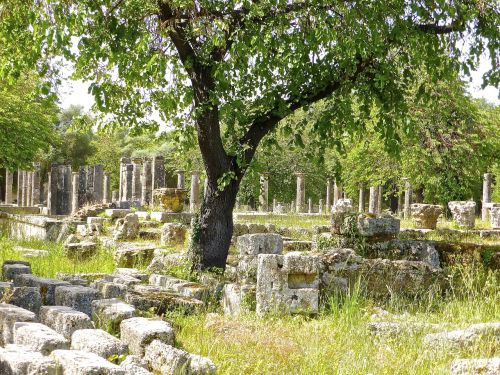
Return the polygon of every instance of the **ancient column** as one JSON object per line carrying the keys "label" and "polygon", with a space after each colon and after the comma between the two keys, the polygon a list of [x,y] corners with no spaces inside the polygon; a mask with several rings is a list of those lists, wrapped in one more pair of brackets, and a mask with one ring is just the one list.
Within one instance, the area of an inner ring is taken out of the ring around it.
{"label": "ancient column", "polygon": [[136,202],[140,202],[142,196],[141,187],[142,189],[141,182],[142,162],[142,158],[133,158],[132,161],[133,170],[132,171],[132,201]]}
{"label": "ancient column", "polygon": [[23,176],[22,195],[22,206],[28,206],[28,198],[29,200],[28,194],[29,174],[29,172],[28,171],[24,171],[23,174],[24,178]]}
{"label": "ancient column", "polygon": [[274,213],[276,210],[277,202],[276,198],[273,198],[273,207],[272,209]]}
{"label": "ancient column", "polygon": [[80,166],[78,170],[79,176],[78,181],[79,185],[78,190],[78,206],[81,207],[87,204],[89,200],[89,198],[87,194],[87,180],[88,168],[85,166]]}
{"label": "ancient column", "polygon": [[119,201],[119,190],[113,190],[112,193],[112,202],[114,203]]}
{"label": "ancient column", "polygon": [[335,180],[334,186],[334,190],[333,205],[335,205],[339,199],[342,199],[342,188],[340,185],[339,186]]}
{"label": "ancient column", "polygon": [[80,185],[79,181],[80,173],[78,172],[73,172],[72,175],[72,185],[71,206],[71,212],[74,213],[79,210],[79,195]]}
{"label": "ancient column", "polygon": [[405,184],[404,205],[404,211],[403,209],[404,215],[404,219],[409,220],[411,217],[411,198],[412,194],[411,183],[410,183],[408,178],[404,178]]}
{"label": "ancient column", "polygon": [[313,213],[313,208],[312,199],[310,198],[308,198],[308,212],[309,214]]}
{"label": "ancient column", "polygon": [[91,169],[93,176],[92,197],[92,201],[100,204],[103,200],[104,186],[104,170],[103,166],[98,164],[99,165],[93,165]]}
{"label": "ancient column", "polygon": [[377,197],[377,214],[380,214],[382,211],[382,200],[383,196],[382,193],[382,186],[380,185],[378,186]]}
{"label": "ancient column", "polygon": [[153,158],[152,167],[152,190],[165,187],[165,175],[164,160],[163,156],[156,156]]}
{"label": "ancient column", "polygon": [[132,200],[133,182],[133,177],[134,165],[129,163],[126,167],[125,174],[125,183],[123,187],[124,196],[125,200],[130,202]]}
{"label": "ancient column", "polygon": [[17,176],[17,204],[18,206],[22,206],[22,188],[24,176],[23,171],[22,171],[18,169]]}
{"label": "ancient column", "polygon": [[269,183],[269,173],[265,172],[267,173],[262,173],[259,178],[260,185],[259,204],[259,210],[263,212],[267,212],[268,210],[268,205]]}
{"label": "ancient column", "polygon": [[12,190],[13,186],[13,173],[7,169],[6,168],[5,189],[5,204],[12,204],[13,202]]}
{"label": "ancient column", "polygon": [[358,213],[363,213],[365,209],[365,189],[362,187],[360,187],[359,192]]}
{"label": "ancient column", "polygon": [[72,179],[71,166],[63,165],[53,164],[49,173],[48,194],[47,204],[49,215],[67,215],[71,213],[72,199]]}
{"label": "ancient column", "polygon": [[332,201],[331,192],[332,185],[331,183],[331,179],[329,178],[327,179],[326,196],[326,209],[328,214],[331,210]]}
{"label": "ancient column", "polygon": [[41,184],[40,178],[41,168],[40,164],[36,163],[33,168],[35,168],[32,174],[32,205],[35,206],[39,205],[41,201],[41,191],[40,182]]}
{"label": "ancient column", "polygon": [[367,211],[371,214],[376,214],[377,212],[377,207],[378,199],[377,194],[378,196],[378,188],[374,186],[372,186],[370,187],[369,198],[369,211]]}
{"label": "ancient column", "polygon": [[141,193],[141,205],[148,205],[152,203],[152,162],[150,158],[145,158],[143,162],[141,181],[142,186]]}
{"label": "ancient column", "polygon": [[323,199],[319,199],[319,214],[323,214],[324,208],[324,206]]}
{"label": "ancient column", "polygon": [[183,170],[176,170],[177,178],[177,188],[180,189],[185,189],[185,171]]}
{"label": "ancient column", "polygon": [[489,209],[486,205],[486,204],[491,202],[492,188],[491,190],[492,184],[492,174],[490,173],[485,173],[483,177],[483,183],[482,204],[482,219],[483,221],[487,221],[489,217],[488,212],[489,214]]}
{"label": "ancient column", "polygon": [[106,172],[105,171],[103,178],[103,184],[102,203],[106,204],[109,203],[110,203],[110,198],[111,200],[110,193],[110,174]]}
{"label": "ancient column", "polygon": [[300,213],[304,211],[305,199],[305,174],[303,173],[295,173],[296,177],[297,177],[296,196],[296,212]]}
{"label": "ancient column", "polygon": [[126,167],[129,163],[130,165],[130,158],[124,157],[123,156],[120,160],[120,168],[119,189],[119,200],[126,200],[126,196],[124,193],[124,187],[126,184]]}
{"label": "ancient column", "polygon": [[296,212],[296,207],[295,202],[293,199],[290,206],[290,212]]}
{"label": "ancient column", "polygon": [[192,171],[191,176],[191,181],[190,202],[190,212],[194,213],[198,210],[200,198],[200,193],[199,189],[200,189],[199,183],[200,173],[199,171]]}

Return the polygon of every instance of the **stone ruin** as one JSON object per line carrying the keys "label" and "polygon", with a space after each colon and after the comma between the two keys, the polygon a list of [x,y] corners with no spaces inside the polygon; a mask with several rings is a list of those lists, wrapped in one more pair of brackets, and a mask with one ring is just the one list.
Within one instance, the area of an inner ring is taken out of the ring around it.
{"label": "stone ruin", "polygon": [[472,201],[451,201],[447,203],[453,216],[453,218],[460,227],[471,229],[475,227],[475,213],[476,203]]}
{"label": "stone ruin", "polygon": [[439,205],[423,204],[415,203],[411,205],[411,214],[417,228],[428,229],[436,229],[438,217],[441,216],[443,211],[441,206]]}

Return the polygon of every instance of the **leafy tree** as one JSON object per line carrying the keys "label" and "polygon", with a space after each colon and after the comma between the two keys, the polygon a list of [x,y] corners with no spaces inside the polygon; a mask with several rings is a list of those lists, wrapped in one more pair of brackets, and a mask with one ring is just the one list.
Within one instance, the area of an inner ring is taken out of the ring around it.
{"label": "leafy tree", "polygon": [[24,76],[12,85],[6,81],[0,81],[0,167],[4,167],[12,171],[18,168],[31,169],[34,158],[42,151],[47,152],[54,139],[53,125],[57,117],[58,108],[55,103],[55,95],[43,95],[38,89],[39,82],[31,76]]}
{"label": "leafy tree", "polygon": [[[203,0],[196,2],[181,0],[91,0],[67,1],[45,0],[34,2],[6,0],[0,10],[0,38],[7,43],[0,52],[0,72],[14,76],[37,63],[42,72],[50,72],[47,56],[62,55],[75,62],[75,77],[92,80],[91,90],[100,110],[112,113],[115,121],[132,126],[145,126],[144,115],[157,109],[163,119],[180,128],[195,126],[208,182],[200,214],[198,238],[202,267],[225,267],[232,231],[232,211],[241,181],[263,137],[272,132],[280,121],[298,109],[329,98],[327,116],[314,127],[318,137],[326,143],[332,140],[332,123],[353,130],[362,128],[375,103],[381,108],[375,128],[384,136],[386,147],[396,147],[399,141],[395,134],[399,123],[408,128],[405,94],[423,70],[432,78],[445,78],[455,74],[461,67],[467,75],[485,49],[489,49],[493,68],[484,78],[496,85],[500,79],[497,63],[499,52],[499,6],[497,0],[479,1],[353,1],[295,0],[241,1]],[[462,54],[464,34],[468,42],[468,51]],[[361,121],[353,121],[355,106]],[[74,37],[78,38],[77,48],[72,48]]]}

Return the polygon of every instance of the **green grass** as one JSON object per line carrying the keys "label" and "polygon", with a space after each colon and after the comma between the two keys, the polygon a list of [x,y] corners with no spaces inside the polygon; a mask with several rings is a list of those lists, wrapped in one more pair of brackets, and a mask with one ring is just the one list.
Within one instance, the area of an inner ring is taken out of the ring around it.
{"label": "green grass", "polygon": [[[15,241],[2,237],[0,240],[0,262],[2,265],[4,260],[12,259],[17,260],[28,260],[31,264],[32,272],[39,276],[54,278],[58,272],[73,273],[98,272],[112,272],[115,267],[111,251],[101,248],[97,251],[95,255],[87,259],[77,261],[70,259],[63,255],[63,248],[62,244],[41,241],[39,240],[23,240]],[[24,257],[18,252],[14,250],[15,245],[35,249],[48,251],[49,255],[45,257]]]}
{"label": "green grass", "polygon": [[[376,302],[355,293],[343,299],[337,298],[315,318],[299,316],[269,316],[262,318],[250,313],[236,317],[208,314],[188,317],[176,316],[172,318],[176,326],[176,337],[179,345],[188,351],[210,357],[217,365],[219,374],[448,374],[452,360],[458,358],[470,358],[491,357],[498,355],[500,348],[494,339],[483,340],[471,349],[458,351],[427,347],[422,343],[423,333],[401,334],[392,338],[375,337],[368,332],[368,325]],[[496,321],[500,320],[498,280],[491,273],[487,276],[479,270],[458,271],[462,281],[454,286],[453,293],[446,297],[429,294],[424,300],[410,301],[395,297],[382,306],[393,314],[411,313],[404,319],[423,323],[441,323],[448,328],[464,328],[473,323]]]}

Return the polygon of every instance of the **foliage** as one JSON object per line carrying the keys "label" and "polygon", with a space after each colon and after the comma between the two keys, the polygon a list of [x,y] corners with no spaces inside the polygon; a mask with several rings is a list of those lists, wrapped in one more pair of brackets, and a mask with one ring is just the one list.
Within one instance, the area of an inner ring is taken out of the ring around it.
{"label": "foliage", "polygon": [[24,76],[13,85],[0,79],[0,167],[5,167],[13,171],[18,168],[31,169],[35,156],[41,152],[47,152],[49,145],[54,144],[54,136],[53,125],[58,111],[54,95],[44,95],[38,90],[41,83],[32,76]]}

